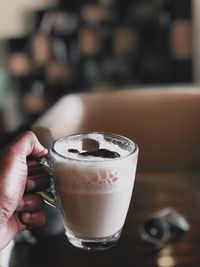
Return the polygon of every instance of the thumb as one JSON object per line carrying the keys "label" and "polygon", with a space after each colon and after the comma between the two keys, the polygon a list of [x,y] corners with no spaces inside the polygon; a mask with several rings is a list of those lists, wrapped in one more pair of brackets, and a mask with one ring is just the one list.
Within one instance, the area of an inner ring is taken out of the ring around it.
{"label": "thumb", "polygon": [[17,138],[11,146],[14,153],[16,150],[16,154],[20,154],[26,157],[30,155],[37,157],[41,157],[46,155],[48,152],[40,143],[35,134],[31,131],[26,131]]}

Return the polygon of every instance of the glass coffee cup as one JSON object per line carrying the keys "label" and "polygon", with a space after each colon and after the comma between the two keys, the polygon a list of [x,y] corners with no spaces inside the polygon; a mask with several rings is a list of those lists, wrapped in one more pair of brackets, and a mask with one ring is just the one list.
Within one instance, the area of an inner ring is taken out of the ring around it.
{"label": "glass coffee cup", "polygon": [[127,214],[132,194],[134,184],[138,155],[138,147],[134,142],[127,138],[116,134],[95,132],[95,133],[87,133],[68,136],[56,140],[50,149],[48,158],[43,158],[41,162],[47,169],[51,177],[51,186],[47,191],[41,193],[44,197],[46,202],[58,208],[61,213],[67,237],[70,243],[76,247],[94,251],[106,249],[116,244],[120,236]]}

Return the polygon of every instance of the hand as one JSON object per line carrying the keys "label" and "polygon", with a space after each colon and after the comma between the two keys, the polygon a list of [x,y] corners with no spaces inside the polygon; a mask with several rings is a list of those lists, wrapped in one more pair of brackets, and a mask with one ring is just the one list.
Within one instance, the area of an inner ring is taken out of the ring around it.
{"label": "hand", "polygon": [[28,160],[28,157],[40,158],[47,155],[47,151],[39,142],[33,132],[29,131],[24,133],[15,141],[0,153],[0,250],[3,248],[14,238],[16,234],[24,230],[29,226],[39,225],[45,223],[45,215],[42,207],[43,199],[37,194],[35,192],[43,189],[48,186],[48,180],[45,176],[40,166],[36,165],[34,160]]}

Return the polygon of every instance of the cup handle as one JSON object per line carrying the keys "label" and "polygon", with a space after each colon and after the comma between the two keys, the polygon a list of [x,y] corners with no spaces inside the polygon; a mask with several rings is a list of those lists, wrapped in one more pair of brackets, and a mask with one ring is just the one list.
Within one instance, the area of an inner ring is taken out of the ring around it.
{"label": "cup handle", "polygon": [[39,160],[39,164],[43,166],[43,167],[48,173],[50,177],[49,176],[50,181],[50,185],[48,189],[44,191],[39,192],[39,193],[44,199],[46,203],[55,208],[57,207],[55,199],[56,194],[55,190],[54,181],[52,174],[52,170],[49,163],[48,158],[44,157]]}

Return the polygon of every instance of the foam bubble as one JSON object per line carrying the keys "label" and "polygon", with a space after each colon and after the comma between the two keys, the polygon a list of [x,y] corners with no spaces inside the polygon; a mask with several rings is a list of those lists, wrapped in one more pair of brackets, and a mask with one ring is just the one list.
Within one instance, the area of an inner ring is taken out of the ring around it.
{"label": "foam bubble", "polygon": [[83,166],[82,164],[72,164],[60,163],[57,167],[55,171],[56,182],[59,186],[60,190],[68,192],[82,192],[93,193],[97,192],[101,193],[114,192],[118,191],[123,190],[127,183],[127,180],[133,179],[132,173],[130,172],[130,168],[132,168],[132,162],[124,159],[123,164],[112,164],[100,166],[98,165]]}

